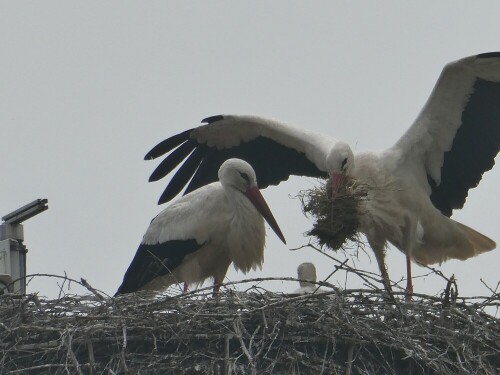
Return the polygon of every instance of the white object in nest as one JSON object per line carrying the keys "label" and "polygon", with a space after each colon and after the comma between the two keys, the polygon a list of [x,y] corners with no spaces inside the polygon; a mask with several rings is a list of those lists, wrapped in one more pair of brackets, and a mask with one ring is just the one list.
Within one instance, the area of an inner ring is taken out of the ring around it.
{"label": "white object in nest", "polygon": [[293,294],[303,294],[312,293],[319,287],[315,284],[316,280],[316,269],[313,263],[306,262],[299,265],[297,269],[298,277],[301,281],[299,280],[300,288],[293,292]]}

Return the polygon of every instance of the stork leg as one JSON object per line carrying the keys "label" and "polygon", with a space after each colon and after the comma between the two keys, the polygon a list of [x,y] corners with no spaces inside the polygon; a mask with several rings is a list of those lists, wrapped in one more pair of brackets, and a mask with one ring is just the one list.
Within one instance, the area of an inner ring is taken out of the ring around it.
{"label": "stork leg", "polygon": [[406,302],[410,302],[412,298],[413,292],[412,278],[411,269],[411,255],[409,251],[406,256],[407,272],[407,284],[405,292],[405,298]]}
{"label": "stork leg", "polygon": [[188,285],[185,281],[183,288],[183,294],[186,294],[188,291]]}
{"label": "stork leg", "polygon": [[212,295],[214,298],[219,296],[219,294],[220,288],[223,283],[225,277],[229,267],[232,262],[232,260],[228,257],[223,255],[219,260],[218,269],[214,272],[213,276],[214,282],[213,293]]}
{"label": "stork leg", "polygon": [[371,246],[374,251],[379,268],[383,281],[384,286],[386,290],[389,294],[392,300],[393,299],[394,299],[392,288],[390,282],[390,281],[385,262],[385,249],[382,247],[375,246]]}
{"label": "stork leg", "polygon": [[398,302],[395,298],[392,289],[391,284],[385,263],[385,259],[386,241],[376,236],[376,232],[366,234],[369,243],[376,257],[376,258],[382,278],[385,289],[388,295],[387,297],[384,296],[388,301],[393,304],[400,316],[405,320],[405,316]]}
{"label": "stork leg", "polygon": [[411,261],[414,247],[416,243],[417,232],[418,220],[413,217],[406,217],[405,220],[407,231],[404,235],[403,239],[404,241],[404,247],[406,251],[407,285],[405,291],[405,301],[410,302],[412,298],[413,292],[412,278],[411,267]]}
{"label": "stork leg", "polygon": [[382,278],[385,289],[388,293],[391,300],[395,303],[395,301],[390,281],[385,262],[385,241],[379,238],[373,233],[367,233],[367,237],[369,244],[373,251],[375,255],[377,262]]}
{"label": "stork leg", "polygon": [[222,280],[218,280],[218,278],[214,278],[214,284],[212,297],[214,298],[219,296],[221,284],[222,284]]}
{"label": "stork leg", "polygon": [[213,292],[212,297],[214,297],[214,298],[219,296],[220,290],[220,284],[214,284]]}

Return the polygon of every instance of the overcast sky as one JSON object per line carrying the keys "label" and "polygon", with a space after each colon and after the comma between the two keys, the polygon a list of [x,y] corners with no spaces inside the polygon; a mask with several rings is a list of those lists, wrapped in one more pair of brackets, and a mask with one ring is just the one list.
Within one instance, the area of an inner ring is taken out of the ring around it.
{"label": "overcast sky", "polygon": [[[111,294],[115,292],[149,223],[161,209],[156,203],[167,181],[146,182],[158,162],[142,160],[146,152],[163,139],[198,124],[202,118],[220,113],[253,114],[271,117],[328,134],[351,143],[355,151],[378,150],[391,146],[413,122],[431,91],[444,64],[469,55],[500,50],[499,1],[460,2],[455,0],[435,2],[339,1],[298,2],[294,1],[197,1],[116,1],[0,2],[0,217],[37,198],[48,198],[50,209],[25,223],[25,242],[29,248],[28,273],[64,274],[76,279],[84,277],[95,287]],[[328,276],[335,263],[309,249],[289,251],[309,241],[302,234],[311,227],[294,196],[302,189],[313,186],[315,180],[298,177],[263,191],[289,244],[285,247],[269,229],[264,269],[246,276],[296,276],[296,267],[305,260],[316,263],[319,279]],[[479,187],[470,192],[464,210],[454,212],[454,218],[500,242],[498,217],[500,173],[499,166],[484,175]],[[494,287],[499,280],[499,249],[464,262],[451,260],[439,267],[446,276],[456,275],[462,295],[490,294],[479,279]],[[389,273],[394,281],[405,275],[405,257],[393,247],[388,252]],[[29,286],[29,291],[54,298],[59,290],[55,280],[37,278]],[[416,279],[414,291],[436,294],[446,285],[438,277]],[[377,271],[375,259],[370,251],[355,260],[358,267]],[[264,284],[271,290],[293,291],[298,285],[291,282]],[[338,274],[328,281],[345,287],[345,274]],[[230,269],[228,280],[239,280],[245,276]],[[347,288],[362,286],[357,278],[348,279]],[[416,265],[415,274],[426,272]]]}

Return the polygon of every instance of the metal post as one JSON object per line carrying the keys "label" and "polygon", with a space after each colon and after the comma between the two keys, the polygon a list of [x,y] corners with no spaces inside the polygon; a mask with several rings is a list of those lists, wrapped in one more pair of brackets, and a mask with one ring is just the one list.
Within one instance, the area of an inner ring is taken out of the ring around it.
{"label": "metal post", "polygon": [[2,217],[3,222],[0,226],[0,294],[7,292],[26,294],[26,259],[27,247],[23,244],[24,238],[24,231],[21,223],[26,220],[48,209],[48,199],[38,199]]}

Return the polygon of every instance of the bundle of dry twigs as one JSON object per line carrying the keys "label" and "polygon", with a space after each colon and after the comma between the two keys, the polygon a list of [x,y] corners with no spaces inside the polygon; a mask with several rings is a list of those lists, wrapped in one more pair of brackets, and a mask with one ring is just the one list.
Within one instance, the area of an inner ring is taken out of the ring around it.
{"label": "bundle of dry twigs", "polygon": [[67,295],[55,300],[42,299],[34,295],[0,295],[0,374],[13,374],[265,374],[498,374],[500,369],[500,325],[498,319],[484,312],[485,308],[500,305],[499,294],[490,297],[460,298],[446,292],[441,298],[421,295],[416,295],[411,303],[400,301],[397,307],[386,298],[384,290],[338,290],[323,284],[323,293],[303,295],[286,295],[266,292],[249,282],[246,294],[229,290],[217,298],[210,298],[207,290],[199,290],[186,295],[156,297],[140,293],[114,298],[104,298],[92,288],[92,295]]}
{"label": "bundle of dry twigs", "polygon": [[332,199],[331,184],[329,180],[320,181],[319,185],[307,190],[301,191],[298,196],[301,202],[304,213],[314,218],[313,228],[305,234],[315,238],[320,246],[336,250],[345,248],[349,244],[361,242],[358,232],[360,210],[362,210],[362,202],[367,196],[367,187],[351,178],[346,177],[339,186],[334,199]]}

